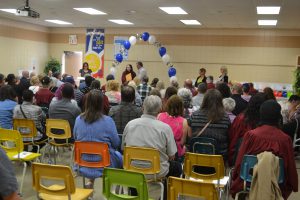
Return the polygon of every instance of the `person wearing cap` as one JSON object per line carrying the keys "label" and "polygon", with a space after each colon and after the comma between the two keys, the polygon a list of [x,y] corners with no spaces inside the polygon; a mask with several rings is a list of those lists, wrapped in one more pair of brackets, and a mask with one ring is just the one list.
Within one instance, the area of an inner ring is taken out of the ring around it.
{"label": "person wearing cap", "polygon": [[45,107],[49,108],[50,103],[53,98],[55,95],[49,90],[49,86],[51,82],[51,80],[48,76],[44,76],[41,81],[42,87],[39,87],[39,89],[36,93],[35,95],[36,103],[38,106]]}
{"label": "person wearing cap", "polygon": [[278,157],[283,159],[284,163],[284,182],[279,185],[284,199],[288,198],[292,191],[297,193],[298,189],[298,177],[294,157],[293,151],[292,142],[289,136],[279,129],[280,122],[282,117],[281,114],[281,106],[274,100],[267,100],[261,105],[260,110],[260,126],[255,129],[249,131],[245,134],[238,154],[233,173],[232,178],[232,182],[230,191],[233,196],[238,192],[243,190],[243,181],[240,177],[240,172],[242,160],[244,155],[256,155],[265,151],[271,152]]}
{"label": "person wearing cap", "polygon": [[74,96],[77,103],[80,108],[82,105],[82,100],[84,95],[83,94],[77,87],[74,80],[73,76],[66,76],[65,79],[65,83],[69,83],[72,84],[72,85],[74,89]]}

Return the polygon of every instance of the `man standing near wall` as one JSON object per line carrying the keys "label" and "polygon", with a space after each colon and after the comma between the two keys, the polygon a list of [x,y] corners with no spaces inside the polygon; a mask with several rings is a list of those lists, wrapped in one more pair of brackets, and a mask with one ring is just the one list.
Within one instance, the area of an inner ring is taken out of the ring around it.
{"label": "man standing near wall", "polygon": [[145,68],[143,67],[143,63],[140,61],[136,63],[137,69],[138,69],[138,73],[137,77],[141,80],[142,80],[144,76],[147,76],[147,72]]}

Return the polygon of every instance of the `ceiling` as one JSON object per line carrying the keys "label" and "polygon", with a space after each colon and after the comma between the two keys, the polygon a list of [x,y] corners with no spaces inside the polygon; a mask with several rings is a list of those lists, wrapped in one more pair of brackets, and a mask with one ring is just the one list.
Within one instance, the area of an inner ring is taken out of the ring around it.
{"label": "ceiling", "polygon": [[[277,19],[278,21],[276,28],[285,29],[300,29],[300,0],[30,0],[30,7],[40,13],[40,19],[34,19],[15,16],[14,14],[6,13],[0,11],[0,18],[7,18],[11,19],[49,27],[142,27],[186,28],[187,26],[178,21],[184,19],[194,19],[201,22],[203,26],[192,26],[196,28],[258,28],[257,19]],[[256,15],[256,6],[281,6],[281,10],[279,15]],[[158,9],[162,6],[178,6],[184,9],[189,15],[169,15]],[[0,8],[18,8],[25,5],[24,0],[0,0]],[[107,15],[90,15],[74,10],[73,7],[91,7],[107,13]],[[118,25],[108,21],[108,19],[125,19],[135,24],[133,25]],[[45,22],[46,19],[57,19],[73,23],[71,25],[58,25]]]}

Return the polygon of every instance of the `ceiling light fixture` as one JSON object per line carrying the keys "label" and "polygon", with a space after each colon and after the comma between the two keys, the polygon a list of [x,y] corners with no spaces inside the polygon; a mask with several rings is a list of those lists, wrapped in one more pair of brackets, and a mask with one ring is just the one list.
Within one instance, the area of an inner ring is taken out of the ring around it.
{"label": "ceiling light fixture", "polygon": [[257,14],[279,14],[280,12],[280,7],[278,6],[274,6],[270,7],[266,6],[258,6],[257,9]]}
{"label": "ceiling light fixture", "polygon": [[277,20],[258,20],[258,25],[263,26],[276,26],[277,24]]}
{"label": "ceiling light fixture", "polygon": [[158,8],[169,14],[182,14],[180,15],[189,14],[181,8],[179,7],[160,7]]}
{"label": "ceiling light fixture", "polygon": [[195,20],[179,20],[186,25],[201,25],[201,23],[199,21]]}
{"label": "ceiling light fixture", "polygon": [[120,19],[109,19],[111,20],[107,20],[109,21],[117,24],[124,25],[133,25],[133,23],[126,20]]}
{"label": "ceiling light fixture", "polygon": [[72,23],[60,20],[44,20],[51,23],[53,23],[63,25],[68,25],[72,24]]}
{"label": "ceiling light fixture", "polygon": [[105,15],[108,14],[101,11],[97,10],[93,8],[72,8],[78,11],[86,13],[92,15]]}
{"label": "ceiling light fixture", "polygon": [[0,9],[0,11],[8,12],[9,13],[16,14],[16,9]]}

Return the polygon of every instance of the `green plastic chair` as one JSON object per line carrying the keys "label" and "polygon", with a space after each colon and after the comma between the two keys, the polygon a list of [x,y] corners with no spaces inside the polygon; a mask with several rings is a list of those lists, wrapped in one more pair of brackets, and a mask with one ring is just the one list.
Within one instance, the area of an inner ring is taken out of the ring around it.
{"label": "green plastic chair", "polygon": [[[137,172],[128,171],[120,169],[110,168],[104,168],[103,177],[103,193],[107,200],[129,200],[127,199],[134,200],[145,200],[149,199],[148,196],[148,191],[147,182],[145,177],[144,174]],[[111,192],[111,189],[112,185],[117,185],[124,186],[130,188],[135,188],[137,191],[138,196],[132,196],[124,194],[116,194]]]}

